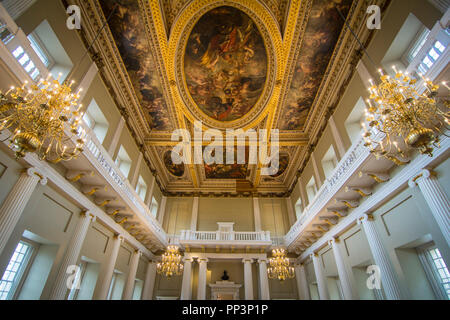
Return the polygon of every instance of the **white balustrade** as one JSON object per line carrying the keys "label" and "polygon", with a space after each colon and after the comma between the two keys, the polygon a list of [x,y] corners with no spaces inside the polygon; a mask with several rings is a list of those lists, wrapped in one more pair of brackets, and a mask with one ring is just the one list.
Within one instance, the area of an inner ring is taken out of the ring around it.
{"label": "white balustrade", "polygon": [[205,241],[226,242],[231,241],[252,242],[264,242],[271,241],[270,232],[266,231],[252,232],[237,232],[233,231],[229,232],[219,231],[203,231],[183,230],[179,239],[181,241]]}
{"label": "white balustrade", "polygon": [[286,245],[290,245],[298,237],[306,222],[311,221],[326,205],[352,175],[354,175],[359,167],[369,155],[369,151],[368,148],[364,147],[364,139],[360,138],[348,151],[334,170],[330,178],[325,181],[311,202],[305,209],[302,216],[300,218],[291,228],[284,238]]}

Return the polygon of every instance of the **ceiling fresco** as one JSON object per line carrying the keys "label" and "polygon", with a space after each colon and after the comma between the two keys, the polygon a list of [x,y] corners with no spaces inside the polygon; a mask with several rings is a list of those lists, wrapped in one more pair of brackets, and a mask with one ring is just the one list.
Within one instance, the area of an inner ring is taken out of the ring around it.
{"label": "ceiling fresco", "polygon": [[174,164],[172,160],[172,152],[169,150],[164,153],[163,159],[164,163],[164,164],[166,168],[169,173],[176,177],[181,177],[183,176],[185,172],[185,168],[183,164]]}
{"label": "ceiling fresco", "polygon": [[342,12],[345,17],[348,13],[352,2],[351,0],[314,0],[307,26],[303,39],[290,87],[287,93],[287,98],[283,108],[279,126],[281,130],[302,130],[315,99],[340,33],[344,24],[336,8],[336,7]]}
{"label": "ceiling fresco", "polygon": [[267,67],[267,56],[263,40],[256,26],[248,15],[233,7],[224,6],[213,9],[201,17],[190,34],[186,49],[184,63],[184,71],[189,93],[198,107],[211,118],[220,121],[232,121],[243,117],[255,106],[263,90],[266,79]]}
{"label": "ceiling fresco", "polygon": [[151,129],[164,131],[171,129],[166,103],[163,97],[163,91],[151,51],[140,12],[138,1],[134,0],[102,0],[100,1],[106,17],[109,17],[114,6],[117,2],[118,6],[110,19],[109,24],[111,31],[136,94],[139,100],[145,116]]}
{"label": "ceiling fresco", "polygon": [[[127,124],[135,138],[140,136],[140,144],[162,190],[171,194],[205,193],[214,192],[237,193],[237,182],[247,181],[256,192],[283,194],[292,190],[294,181],[312,152],[326,120],[317,118],[316,114],[324,114],[329,105],[324,102],[326,96],[339,95],[351,74],[340,77],[334,91],[326,93],[326,83],[347,69],[346,65],[357,53],[351,37],[344,37],[347,32],[336,8],[359,28],[357,32],[364,33],[362,41],[368,41],[371,32],[362,32],[366,11],[361,1],[353,0],[122,0],[87,0],[78,2],[86,13],[97,9],[100,15],[86,17],[88,23],[100,26],[110,14],[115,4],[119,4],[108,23],[104,40],[113,42],[110,48],[103,48],[104,62],[115,66],[100,71],[106,73],[115,70],[118,74],[109,74],[110,78],[123,80],[113,89],[129,114],[133,125]],[[175,144],[171,139],[172,130],[186,128],[192,134],[194,120],[202,120],[205,130],[211,128],[223,131],[230,128],[276,129],[280,129],[280,169],[273,176],[260,176],[260,166],[245,164],[197,164],[173,165],[169,151]],[[129,97],[132,91],[133,101],[121,97]]]}

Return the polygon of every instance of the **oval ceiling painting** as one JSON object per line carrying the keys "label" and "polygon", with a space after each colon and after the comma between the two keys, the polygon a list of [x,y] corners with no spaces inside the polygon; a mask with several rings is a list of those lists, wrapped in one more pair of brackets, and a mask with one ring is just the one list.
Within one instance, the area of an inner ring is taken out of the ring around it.
{"label": "oval ceiling painting", "polygon": [[184,69],[187,88],[196,105],[207,115],[216,120],[226,122],[239,119],[246,115],[256,104],[263,91],[267,75],[267,54],[261,34],[252,19],[245,13],[233,7],[223,6],[214,9],[203,15],[194,27],[189,37],[184,58]]}
{"label": "oval ceiling painting", "polygon": [[176,177],[181,177],[184,175],[185,169],[184,165],[182,164],[174,164],[171,157],[172,153],[172,151],[168,150],[170,151],[166,151],[163,158],[165,167],[169,172],[171,174]]}

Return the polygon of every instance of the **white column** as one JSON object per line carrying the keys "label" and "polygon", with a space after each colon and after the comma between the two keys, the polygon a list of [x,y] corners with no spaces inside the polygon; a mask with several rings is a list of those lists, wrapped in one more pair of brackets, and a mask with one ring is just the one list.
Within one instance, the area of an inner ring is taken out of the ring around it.
{"label": "white column", "polygon": [[335,122],[333,116],[331,116],[328,121],[332,134],[333,137],[337,147],[337,151],[339,156],[339,159],[342,159],[344,156],[346,152],[343,141]]}
{"label": "white column", "polygon": [[259,281],[261,296],[261,300],[270,300],[270,295],[268,278],[267,269],[267,259],[258,259],[259,267]]}
{"label": "white column", "polygon": [[62,300],[66,299],[66,295],[71,284],[69,276],[70,277],[74,275],[67,273],[69,267],[78,265],[77,264],[81,249],[91,222],[95,220],[95,216],[90,213],[82,213],[68,244],[57,275],[51,292],[49,296],[49,300]]}
{"label": "white column", "polygon": [[253,208],[254,218],[255,230],[256,232],[261,231],[261,220],[260,213],[259,198],[253,198]]}
{"label": "white column", "polygon": [[112,244],[112,249],[107,261],[106,260],[106,265],[100,273],[96,285],[93,296],[93,300],[106,300],[107,298],[111,283],[112,278],[118,255],[121,243],[123,243],[124,239],[122,235],[116,234],[113,239]]}
{"label": "white column", "polygon": [[40,174],[35,168],[29,168],[26,172],[22,173],[18,180],[11,190],[0,208],[0,254],[2,253],[22,214],[24,209],[32,195],[39,181],[41,185],[47,184],[47,179]]}
{"label": "white column", "polygon": [[136,188],[139,176],[140,169],[143,159],[143,155],[140,151],[139,155],[135,169],[132,175],[132,180],[130,181],[131,185],[135,190]]}
{"label": "white column", "polygon": [[136,275],[141,254],[142,254],[140,250],[135,250],[131,258],[129,270],[127,278],[124,289],[123,290],[122,296],[122,300],[131,300],[133,295],[133,291],[135,286]]}
{"label": "white column", "polygon": [[314,152],[312,153],[311,154],[311,160],[313,167],[314,175],[317,189],[321,189],[320,188],[323,183],[322,179],[321,178],[317,162],[315,156]]}
{"label": "white column", "polygon": [[157,266],[156,262],[150,261],[149,262],[147,268],[142,297],[142,300],[151,300],[153,299],[153,295],[155,280],[157,272]]}
{"label": "white column", "polygon": [[252,300],[254,299],[253,290],[253,286],[252,267],[253,259],[243,259],[244,267],[244,282],[245,296],[245,300]]}
{"label": "white column", "polygon": [[111,157],[114,158],[114,154],[117,148],[123,129],[125,125],[125,120],[122,116],[121,119],[120,119],[113,137],[110,145],[108,149],[108,152]]}
{"label": "white column", "polygon": [[182,282],[182,287],[180,300],[191,300],[192,290],[191,284],[192,270],[192,265],[193,259],[191,258],[184,258],[184,268]]}
{"label": "white column", "polygon": [[193,203],[191,219],[191,225],[190,230],[193,231],[197,231],[198,209],[199,211],[199,197],[194,197],[193,199]]}
{"label": "white column", "polygon": [[318,256],[315,252],[314,254],[311,254],[311,258],[313,262],[319,294],[320,300],[330,300],[330,299],[327,282],[326,278],[325,278],[323,270],[322,265]]}
{"label": "white column", "polygon": [[292,201],[291,197],[287,197],[289,198],[284,198],[286,199],[286,203],[287,207],[288,215],[290,226],[294,225],[297,219],[296,220],[296,215],[294,207],[292,203]]}
{"label": "white column", "polygon": [[167,197],[163,196],[161,202],[158,215],[158,219],[157,219],[162,226],[163,224],[165,212],[166,207]]}
{"label": "white column", "polygon": [[400,300],[405,298],[403,295],[397,274],[391,261],[389,255],[382,242],[379,234],[376,228],[375,224],[371,215],[364,214],[362,217],[357,220],[358,224],[363,226],[364,231],[366,235],[375,264],[380,268],[380,273],[381,281],[387,300]]}
{"label": "white column", "polygon": [[307,282],[305,269],[303,265],[299,264],[295,266],[295,272],[299,296],[299,300],[310,300],[310,295]]}
{"label": "white column", "polygon": [[426,201],[448,245],[450,246],[450,202],[446,193],[437,179],[430,171],[425,169],[421,173],[417,179],[411,179],[408,185],[412,188],[418,185],[420,190]]}
{"label": "white column", "polygon": [[329,244],[332,248],[335,260],[337,267],[339,278],[343,292],[344,300],[358,300],[359,298],[355,284],[354,276],[350,265],[349,267],[348,261],[344,261],[344,257],[342,255],[342,249],[343,251],[342,245],[339,239],[333,238],[335,239],[330,240]]}
{"label": "white column", "polygon": [[198,263],[199,261],[199,268],[198,283],[197,296],[197,300],[206,300],[206,295],[207,269],[207,265],[208,259],[206,258],[199,258]]}

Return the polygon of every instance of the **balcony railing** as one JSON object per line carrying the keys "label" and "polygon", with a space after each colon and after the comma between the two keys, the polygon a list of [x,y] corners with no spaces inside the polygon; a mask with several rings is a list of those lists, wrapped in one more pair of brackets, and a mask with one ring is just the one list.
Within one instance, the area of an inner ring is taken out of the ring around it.
{"label": "balcony railing", "polygon": [[180,242],[187,241],[221,242],[271,242],[270,233],[269,231],[251,232],[239,232],[233,231],[229,232],[217,231],[199,231],[183,230],[179,239]]}
{"label": "balcony railing", "polygon": [[364,139],[360,138],[348,151],[338,164],[330,178],[325,181],[312,201],[305,209],[301,217],[291,228],[285,237],[285,243],[288,247],[300,233],[302,225],[311,220],[318,214],[339,190],[350,177],[355,174],[360,165],[366,160],[370,153],[368,148],[364,147]]}

